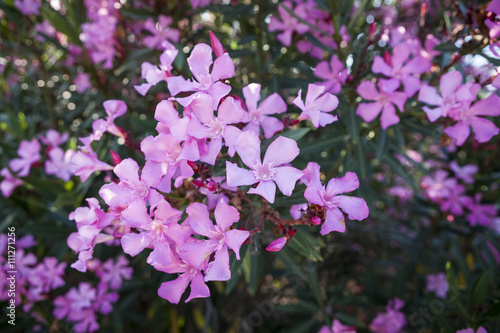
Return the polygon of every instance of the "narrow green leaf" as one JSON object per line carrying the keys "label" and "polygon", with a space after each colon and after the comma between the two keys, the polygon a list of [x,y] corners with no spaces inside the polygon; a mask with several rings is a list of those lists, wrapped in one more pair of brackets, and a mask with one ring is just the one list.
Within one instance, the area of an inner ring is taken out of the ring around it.
{"label": "narrow green leaf", "polygon": [[488,290],[490,286],[493,281],[493,274],[491,270],[488,270],[481,275],[475,282],[471,289],[470,296],[470,303],[473,308],[479,307],[483,302],[488,294]]}

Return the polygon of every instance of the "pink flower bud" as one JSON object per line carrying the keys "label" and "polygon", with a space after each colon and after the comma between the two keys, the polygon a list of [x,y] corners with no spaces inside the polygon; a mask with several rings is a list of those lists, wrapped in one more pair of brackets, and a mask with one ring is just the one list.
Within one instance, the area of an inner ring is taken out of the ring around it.
{"label": "pink flower bud", "polygon": [[321,218],[317,217],[319,216],[313,216],[315,217],[311,218],[310,222],[315,225],[317,225],[321,224]]}
{"label": "pink flower bud", "polygon": [[207,188],[210,192],[214,192],[218,189],[218,185],[215,181],[211,180],[206,186]]}
{"label": "pink flower bud", "polygon": [[280,238],[275,240],[266,247],[266,250],[270,252],[277,252],[281,250],[286,243],[287,240],[286,237],[282,237]]}
{"label": "pink flower bud", "polygon": [[211,42],[212,48],[216,56],[217,57],[218,57],[224,54],[224,52],[225,52],[221,43],[212,31],[209,31],[210,38]]}
{"label": "pink flower bud", "polygon": [[111,154],[112,161],[115,166],[121,163],[122,161],[121,157],[114,151],[112,150],[110,150],[110,154]]}

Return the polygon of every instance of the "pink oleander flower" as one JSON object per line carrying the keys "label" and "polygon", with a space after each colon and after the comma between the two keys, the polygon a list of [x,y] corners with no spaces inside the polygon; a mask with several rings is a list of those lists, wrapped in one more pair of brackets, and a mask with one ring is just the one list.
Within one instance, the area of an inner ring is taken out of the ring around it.
{"label": "pink oleander flower", "polygon": [[473,201],[468,208],[471,212],[467,215],[467,219],[472,227],[478,225],[486,227],[493,226],[498,215],[498,210],[494,204],[481,204],[481,200],[482,196],[479,192],[474,197]]}
{"label": "pink oleander flower", "polygon": [[334,94],[340,93],[343,84],[345,84],[348,74],[348,72],[343,63],[334,55],[332,55],[329,62],[325,61],[321,61],[314,69],[314,75],[323,80],[323,82],[319,82],[316,84],[320,85],[325,86],[327,92]]}
{"label": "pink oleander flower", "polygon": [[52,38],[56,37],[56,30],[48,20],[45,20],[40,23],[35,24],[34,29],[36,30],[37,34],[38,35],[34,38],[38,41],[42,43],[46,41],[46,36],[50,38]]}
{"label": "pink oleander flower", "polygon": [[73,156],[71,160],[71,167],[74,171],[74,175],[79,176],[82,182],[86,181],[94,172],[99,171],[113,170],[113,166],[99,160],[96,153],[95,153],[90,145],[83,147],[84,151],[80,150],[76,152]]}
{"label": "pink oleander flower", "polygon": [[423,177],[420,185],[425,191],[428,198],[435,202],[440,202],[440,200],[444,198],[449,197],[451,192],[458,186],[457,180],[454,178],[450,178],[447,171],[442,170],[437,170],[432,176],[430,175]]}
{"label": "pink oleander flower", "polygon": [[456,184],[445,196],[440,198],[439,202],[442,210],[446,212],[448,211],[455,215],[460,216],[464,213],[464,208],[470,207],[472,203],[472,198],[463,194],[465,191],[465,187],[461,185]]}
{"label": "pink oleander flower", "polygon": [[[421,74],[430,70],[432,65],[430,60],[418,55],[409,60],[410,56],[410,46],[406,44],[401,44],[394,47],[393,53],[392,57],[387,56],[385,61],[381,56],[375,56],[372,68],[373,73],[379,73],[396,80],[402,83],[407,97],[412,97],[419,89],[421,84],[420,80],[413,74]],[[394,90],[400,87],[398,85]]]}
{"label": "pink oleander flower", "polygon": [[4,177],[4,178],[0,183],[0,192],[1,190],[3,196],[5,197],[9,197],[17,187],[23,184],[23,181],[13,176],[7,167],[3,167],[0,172],[0,176]]}
{"label": "pink oleander flower", "polygon": [[59,262],[57,258],[51,257],[45,257],[42,263],[39,264],[34,268],[33,273],[34,274],[27,278],[34,284],[39,284],[42,292],[47,293],[53,290],[65,285],[65,282],[63,278],[66,266],[66,262]]}
{"label": "pink oleander flower", "polygon": [[51,149],[48,153],[49,159],[45,161],[45,171],[47,175],[53,175],[65,181],[69,181],[75,170],[73,168],[73,162],[72,160],[76,152],[72,149],[68,149],[65,153],[60,147],[56,147]]}
{"label": "pink oleander flower", "polygon": [[150,205],[154,208],[163,197],[160,193],[153,189],[148,181],[151,178],[145,177],[144,170],[139,178],[139,167],[136,161],[129,158],[124,160],[114,168],[114,173],[119,177],[120,181],[119,183],[110,183],[101,187],[99,194],[108,205],[112,208],[117,208],[131,203],[136,200],[140,200],[144,201],[148,200]]}
{"label": "pink oleander flower", "polygon": [[229,186],[237,186],[250,185],[258,183],[257,188],[252,188],[247,192],[260,195],[270,203],[274,203],[276,188],[276,184],[282,193],[287,196],[291,195],[297,180],[303,176],[303,172],[291,166],[287,166],[299,153],[299,148],[294,140],[284,137],[279,137],[270,144],[262,162],[261,158],[260,141],[258,137],[254,132],[248,131],[241,134],[234,145],[236,151],[243,162],[250,170],[239,168],[236,164],[226,161],[227,182]]}
{"label": "pink oleander flower", "polygon": [[450,164],[450,169],[454,172],[456,177],[462,180],[464,183],[469,184],[473,184],[474,182],[474,175],[478,172],[479,168],[477,165],[469,164],[462,167],[460,167],[456,161],[452,161]]}
{"label": "pink oleander flower", "polygon": [[488,142],[491,138],[499,133],[499,130],[492,121],[478,116],[500,116],[500,96],[493,94],[487,98],[479,101],[467,108],[459,110],[457,109],[450,111],[449,116],[458,122],[452,127],[447,127],[444,132],[454,139],[457,145],[462,146],[470,134],[470,126],[474,132],[474,136],[477,141],[481,143]]}
{"label": "pink oleander flower", "polygon": [[462,74],[458,71],[453,71],[442,75],[439,86],[440,96],[437,92],[436,88],[425,84],[421,86],[418,97],[418,100],[435,107],[436,108],[430,108],[426,106],[422,108],[427,115],[430,122],[434,122],[441,117],[447,117],[455,109],[461,110],[468,107],[475,99],[480,86],[471,82],[462,85]]}
{"label": "pink oleander flower", "polygon": [[141,68],[141,77],[147,81],[147,83],[143,83],[139,85],[133,85],[137,92],[144,97],[151,87],[156,85],[161,81],[167,82],[167,78],[172,76],[171,71],[173,68],[172,64],[178,54],[178,50],[174,46],[167,42],[167,46],[165,50],[160,56],[160,65],[154,65],[148,62],[142,63]]}
{"label": "pink oleander flower", "polygon": [[[216,110],[221,99],[231,91],[231,87],[220,80],[231,78],[234,74],[234,63],[227,53],[222,54],[213,61],[212,56],[212,48],[206,44],[201,43],[196,45],[187,61],[195,80],[187,80],[180,76],[171,77],[167,78],[168,88],[172,96],[176,96],[181,92],[200,92],[208,94],[213,98],[213,109]],[[191,103],[195,95],[176,99],[180,104],[186,107]]]}
{"label": "pink oleander flower", "polygon": [[178,126],[174,134],[179,138],[191,136],[199,140],[211,139],[207,147],[207,153],[200,152],[199,160],[206,163],[213,165],[215,164],[217,156],[221,150],[223,144],[229,148],[228,152],[230,156],[234,156],[234,144],[241,132],[237,127],[230,125],[242,122],[246,115],[245,111],[241,107],[239,103],[237,103],[233,97],[227,97],[222,101],[218,107],[216,116],[212,108],[213,104],[213,100],[210,95],[202,93],[197,93],[190,104],[189,108],[194,116],[189,118],[185,117],[183,119],[189,119],[189,124],[185,128],[185,132],[180,131]]}
{"label": "pink oleander flower", "polygon": [[17,176],[22,177],[26,177],[30,173],[30,169],[33,164],[37,162],[41,159],[40,151],[41,145],[37,139],[33,139],[30,141],[22,140],[17,151],[19,158],[15,158],[9,161],[9,167],[13,172],[17,172]]}
{"label": "pink oleander flower", "polygon": [[284,129],[284,124],[275,117],[269,117],[269,115],[276,114],[280,114],[286,112],[287,106],[284,100],[276,92],[265,98],[258,106],[258,102],[261,98],[260,94],[261,90],[261,85],[256,83],[252,83],[243,88],[243,93],[248,112],[247,117],[242,121],[248,123],[243,129],[243,131],[253,131],[260,135],[260,126],[263,129],[265,138],[271,138],[275,133]]}
{"label": "pink oleander flower", "polygon": [[69,135],[65,132],[61,133],[53,129],[49,129],[46,133],[45,136],[40,135],[40,141],[44,144],[48,146],[50,148],[56,147],[64,143],[69,139]]}
{"label": "pink oleander flower", "polygon": [[369,328],[375,332],[394,333],[398,333],[402,332],[402,328],[408,324],[403,313],[399,311],[405,304],[403,301],[397,298],[392,299],[394,300],[390,300],[386,308],[386,313],[379,313],[373,320],[370,324]]}
{"label": "pink oleander flower", "polygon": [[178,42],[180,37],[180,30],[169,28],[173,22],[173,20],[170,16],[160,15],[156,24],[151,17],[147,19],[144,24],[144,29],[153,35],[144,37],[144,43],[148,48],[153,49],[163,49],[163,42],[167,40],[173,42]]}
{"label": "pink oleander flower", "polygon": [[303,19],[307,20],[307,14],[304,5],[297,5],[294,9],[291,1],[283,1],[278,7],[278,11],[280,19],[272,15],[268,27],[269,31],[283,31],[277,35],[277,39],[287,47],[291,45],[292,39],[292,34],[296,32],[301,35],[308,31],[309,27],[305,24],[300,22],[298,19],[293,16],[285,9],[281,6],[284,6],[291,10],[299,17]]}
{"label": "pink oleander flower", "polygon": [[80,38],[88,52],[92,61],[97,64],[103,62],[102,67],[110,70],[113,66],[113,59],[116,52],[114,36],[116,25],[118,20],[115,16],[105,15],[99,15],[94,22],[89,22],[81,24],[82,32]]}
{"label": "pink oleander flower", "polygon": [[41,5],[40,0],[14,0],[14,5],[20,10],[23,15],[29,15],[33,14],[36,15],[39,13],[40,7]]}
{"label": "pink oleander flower", "polygon": [[230,229],[235,222],[239,221],[240,215],[237,209],[227,204],[224,200],[220,199],[214,211],[216,225],[210,220],[208,210],[206,205],[199,203],[192,203],[186,210],[189,218],[188,222],[195,234],[207,237],[208,239],[201,241],[186,242],[180,248],[179,254],[183,260],[193,267],[200,267],[212,253],[215,253],[214,260],[206,264],[204,281],[226,281],[230,279],[231,273],[229,263],[229,254],[228,249],[232,249],[235,253],[237,260],[240,260],[239,250],[242,244],[250,235],[249,231],[243,230]]}
{"label": "pink oleander flower", "polygon": [[76,76],[73,81],[73,84],[75,84],[77,88],[77,92],[80,94],[84,93],[86,91],[91,89],[92,85],[90,81],[90,74],[82,72],[79,72]]}
{"label": "pink oleander flower", "polygon": [[[323,207],[326,211],[325,216],[325,220],[321,228],[321,234],[325,235],[333,231],[344,232],[346,231],[345,219],[342,211],[348,214],[348,219],[361,221],[369,216],[369,210],[363,198],[353,197],[338,194],[351,192],[355,190],[359,187],[359,181],[357,175],[352,172],[347,172],[343,177],[331,179],[326,186],[322,186],[319,174],[315,173],[317,178],[312,178],[306,171],[305,178],[311,179],[308,186],[305,191],[304,196],[309,202]],[[308,167],[305,171],[310,170],[317,170],[317,168],[313,168],[314,162],[309,162]]]}
{"label": "pink oleander flower", "polygon": [[395,124],[399,123],[400,119],[397,115],[395,105],[402,113],[404,110],[404,105],[408,96],[403,92],[395,91],[399,88],[400,82],[394,79],[379,79],[377,83],[378,92],[374,82],[370,81],[364,81],[358,86],[357,91],[360,96],[366,100],[373,101],[372,103],[359,103],[356,112],[364,121],[369,122],[373,121],[382,111],[381,120],[381,125],[384,130]]}
{"label": "pink oleander flower", "polygon": [[107,116],[106,119],[98,119],[94,121],[92,125],[93,129],[93,133],[91,136],[91,142],[100,140],[103,134],[106,132],[110,133],[116,136],[124,138],[126,134],[123,129],[114,124],[115,119],[122,116],[127,112],[127,106],[124,101],[118,100],[108,100],[103,103],[103,105]]}
{"label": "pink oleander flower", "polygon": [[331,328],[327,326],[323,326],[318,333],[356,333],[356,331],[354,327],[346,326],[341,323],[338,319],[334,319]]}
{"label": "pink oleander flower", "polygon": [[189,297],[185,301],[186,303],[195,298],[202,298],[210,296],[210,291],[205,282],[203,274],[201,273],[201,269],[190,266],[184,262],[180,262],[176,270],[174,271],[170,271],[167,273],[182,273],[177,279],[165,282],[163,282],[158,290],[158,295],[163,298],[174,304],[178,304],[182,296],[189,285],[191,289]]}
{"label": "pink oleander flower", "polygon": [[158,203],[154,212],[150,215],[147,210],[145,202],[141,200],[132,201],[122,213],[122,224],[138,230],[140,233],[130,233],[126,234],[121,237],[121,242],[124,252],[134,257],[148,247],[154,248],[147,259],[147,263],[153,266],[158,265],[167,266],[172,263],[172,258],[171,249],[172,244],[183,244],[186,239],[191,233],[191,228],[182,226],[177,223],[182,215],[181,211],[171,207],[169,203],[162,198]]}
{"label": "pink oleander flower", "polygon": [[95,238],[101,231],[103,229],[111,224],[114,218],[112,214],[107,213],[101,209],[99,202],[95,197],[86,199],[89,207],[79,207],[74,211],[70,213],[69,218],[71,220],[75,220],[80,238],[87,247],[91,245]]}
{"label": "pink oleander flower", "polygon": [[132,276],[133,272],[133,268],[128,266],[130,262],[122,255],[118,257],[115,264],[113,259],[111,258],[102,264],[97,274],[96,274],[100,279],[102,284],[104,283],[111,288],[115,290],[119,290],[122,286],[123,280],[129,280]]}
{"label": "pink oleander flower", "polygon": [[337,97],[327,92],[325,87],[314,84],[309,84],[305,100],[305,105],[301,98],[302,91],[300,88],[297,98],[292,102],[303,111],[299,117],[300,120],[310,119],[314,127],[323,127],[338,120],[337,116],[332,115],[326,112],[330,112],[337,108],[339,102]]}
{"label": "pink oleander flower", "polygon": [[434,292],[440,298],[445,298],[449,287],[447,281],[446,277],[444,273],[440,272],[440,273],[429,275],[427,275],[426,280],[427,280],[426,287],[427,291]]}

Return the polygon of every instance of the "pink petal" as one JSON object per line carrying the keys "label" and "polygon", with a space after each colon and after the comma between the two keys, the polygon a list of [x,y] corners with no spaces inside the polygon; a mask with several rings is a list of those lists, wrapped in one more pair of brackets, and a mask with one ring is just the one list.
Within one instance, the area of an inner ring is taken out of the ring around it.
{"label": "pink petal", "polygon": [[273,117],[267,116],[263,116],[261,121],[261,125],[263,129],[265,138],[268,139],[272,137],[275,133],[280,131],[284,129],[284,124],[278,119]]}
{"label": "pink petal", "polygon": [[375,56],[373,63],[372,68],[373,73],[379,73],[389,77],[393,76],[393,68],[386,63],[384,59],[380,56]]}
{"label": "pink petal", "polygon": [[339,103],[338,99],[336,96],[329,93],[325,93],[325,94],[317,99],[315,105],[316,103],[317,108],[322,111],[327,112],[334,111],[332,110],[336,109]]}
{"label": "pink petal", "polygon": [[[276,139],[268,146],[263,162],[264,164],[267,162],[273,162],[274,166],[278,166],[282,164],[289,163],[297,157],[300,152],[296,141],[282,136],[281,136]],[[242,137],[244,133],[243,132]]]}
{"label": "pink petal", "polygon": [[[242,160],[244,164],[250,167],[260,162],[260,141],[257,134],[250,132],[243,132],[239,137],[235,143],[234,147],[236,151]],[[229,185],[232,186],[238,186],[236,185]]]}
{"label": "pink petal", "polygon": [[397,115],[394,107],[392,104],[388,103],[389,104],[384,105],[383,110],[381,117],[381,128],[386,129],[391,126],[395,124],[399,123],[400,119]]}
{"label": "pink petal", "polygon": [[221,249],[216,252],[214,261],[210,262],[207,266],[205,277],[205,281],[226,281],[230,279],[231,275],[230,267],[229,262],[229,256],[227,246],[224,244]]}
{"label": "pink petal", "polygon": [[252,83],[244,87],[242,90],[248,110],[252,111],[257,110],[257,103],[260,99],[261,97],[260,95],[261,85],[256,83]]}
{"label": "pink petal", "polygon": [[232,187],[255,184],[257,181],[253,172],[249,170],[240,168],[236,164],[226,161],[227,184]]}
{"label": "pink petal", "polygon": [[478,142],[483,143],[488,142],[491,138],[499,133],[499,129],[495,125],[493,122],[487,119],[476,117],[472,117],[470,120],[470,124],[474,132],[475,137]]}
{"label": "pink petal", "polygon": [[228,53],[224,53],[224,54],[218,57],[214,62],[214,63],[211,75],[212,75],[212,82],[224,79],[232,78],[234,75],[235,66],[233,61],[230,57]]}
{"label": "pink petal", "polygon": [[157,106],[155,112],[154,118],[158,121],[163,123],[169,125],[173,122],[179,119],[178,111],[175,109],[171,101],[167,100],[162,100]]}
{"label": "pink petal", "polygon": [[[205,236],[210,237],[211,232],[215,230],[214,225],[212,221],[209,217],[209,213],[206,205],[204,204],[195,202],[190,205],[185,209],[189,217],[189,224],[196,234]],[[197,265],[193,265],[193,267],[197,267]]]}
{"label": "pink petal", "polygon": [[221,150],[222,146],[222,138],[218,137],[220,138],[212,138],[208,145],[208,152],[205,154],[201,154],[200,157],[200,161],[211,165],[215,165],[217,157]]}
{"label": "pink petal", "polygon": [[249,189],[248,193],[260,195],[270,203],[274,203],[276,188],[276,184],[272,181],[262,181],[256,186],[258,187]]}
{"label": "pink petal", "polygon": [[435,106],[442,105],[440,104],[444,101],[443,100],[439,95],[436,90],[436,88],[423,84],[420,88],[418,99],[421,102]]}
{"label": "pink petal", "polygon": [[225,127],[223,136],[224,138],[225,144],[228,148],[228,154],[232,157],[234,156],[235,152],[235,150],[234,145],[238,138],[242,132],[239,128],[230,125]]}
{"label": "pink petal", "polygon": [[339,178],[334,178],[329,181],[327,187],[327,191],[331,191],[334,195],[351,192],[359,188],[359,180],[355,172],[347,172],[343,177]]}
{"label": "pink petal", "polygon": [[323,205],[323,201],[321,196],[318,191],[320,190],[316,187],[312,185],[306,188],[304,195],[305,198],[311,203],[319,205]]}
{"label": "pink petal", "polygon": [[275,181],[280,190],[284,195],[289,196],[291,195],[294,188],[297,180],[301,178],[304,174],[303,171],[297,169],[293,167],[285,166],[276,168],[274,178],[273,176],[273,181]]}
{"label": "pink petal", "polygon": [[218,203],[215,209],[214,213],[217,224],[223,232],[232,226],[235,222],[239,221],[240,215],[238,211],[235,207],[229,205],[221,198]]}
{"label": "pink petal", "polygon": [[471,108],[472,114],[476,115],[491,116],[500,116],[500,98],[497,94],[493,94],[488,97],[475,103]]}
{"label": "pink petal", "polygon": [[168,89],[171,95],[175,96],[181,92],[187,92],[196,90],[196,86],[192,81],[184,79],[182,76],[176,76],[174,77],[168,77],[167,80]]}
{"label": "pink petal", "polygon": [[210,95],[203,93],[199,93],[201,94],[196,94],[189,106],[195,115],[198,120],[202,123],[207,123],[214,118],[214,114],[212,106],[213,106],[213,100]]}
{"label": "pink petal", "polygon": [[218,81],[211,85],[211,86],[208,92],[213,98],[214,103],[213,104],[213,110],[217,109],[221,99],[226,96],[228,95],[231,90],[231,86],[226,84],[221,81]]}
{"label": "pink petal", "polygon": [[127,208],[122,213],[122,222],[126,225],[135,228],[139,228],[146,229],[152,221],[147,211],[146,203],[142,200],[135,200],[129,204]]}
{"label": "pink petal", "polygon": [[121,236],[121,244],[124,252],[132,256],[135,256],[141,252],[150,245],[151,239],[144,233],[137,234],[135,233],[131,233]]}
{"label": "pink petal", "polygon": [[198,241],[196,242],[189,242],[185,243],[180,247],[179,254],[182,260],[183,260],[191,266],[195,267],[199,267],[211,254],[215,250],[215,246],[210,244],[206,241]]}
{"label": "pink petal", "polygon": [[445,133],[456,140],[456,144],[459,146],[463,145],[470,133],[470,129],[469,126],[470,125],[460,122],[455,125],[451,127],[446,128],[444,131]]}
{"label": "pink petal", "polygon": [[228,247],[234,251],[236,256],[237,260],[240,260],[240,255],[239,253],[241,245],[247,240],[250,235],[250,232],[245,230],[239,230],[233,229],[226,232],[226,243]]}
{"label": "pink petal", "polygon": [[370,122],[374,120],[380,113],[382,109],[382,104],[378,102],[373,102],[375,103],[359,103],[356,112],[357,116],[358,115],[366,122]]}
{"label": "pink petal", "polygon": [[345,232],[346,228],[345,223],[345,219],[341,211],[337,208],[336,208],[326,210],[326,216],[324,224],[322,225],[320,233],[323,235],[325,235],[333,231],[341,232]]}
{"label": "pink petal", "polygon": [[153,266],[156,265],[160,265],[167,266],[171,264],[172,263],[171,256],[170,245],[168,241],[163,241],[159,242],[154,243],[154,249],[150,254],[147,259],[147,263]]}
{"label": "pink petal", "polygon": [[222,120],[224,124],[230,124],[242,122],[246,115],[246,112],[241,108],[240,103],[236,102],[234,98],[230,97],[226,97],[219,107],[217,117]]}
{"label": "pink petal", "polygon": [[360,221],[368,217],[369,213],[368,207],[365,202],[362,198],[346,196],[337,196],[336,198],[338,201],[338,205],[342,210],[343,212],[348,214],[348,218],[352,220],[358,220]]}
{"label": "pink petal", "polygon": [[439,107],[435,108],[432,109],[425,106],[423,107],[422,108],[425,113],[426,113],[428,118],[430,122],[433,122],[440,118],[443,114],[443,108]]}
{"label": "pink petal", "polygon": [[176,279],[171,281],[163,282],[158,290],[158,295],[163,298],[168,300],[169,302],[174,304],[178,304],[182,296],[190,282],[189,278],[184,277],[184,273]]}
{"label": "pink petal", "polygon": [[204,282],[204,278],[200,271],[197,271],[191,282],[191,291],[189,296],[186,300],[185,302],[189,302],[191,299],[198,298],[202,298],[209,297],[210,295],[210,291],[208,287]]}
{"label": "pink petal", "polygon": [[201,82],[210,76],[209,69],[212,64],[212,51],[211,47],[203,43],[198,43],[194,48],[190,56],[187,60],[190,69],[193,75],[198,82]]}
{"label": "pink petal", "polygon": [[262,114],[266,115],[275,114],[280,114],[286,112],[287,108],[287,106],[285,102],[282,97],[278,94],[274,93],[269,96],[259,105],[258,110],[262,110]]}
{"label": "pink petal", "polygon": [[376,100],[380,94],[377,90],[377,89],[374,82],[372,81],[362,81],[359,85],[356,90],[357,92],[363,99],[368,100]]}
{"label": "pink petal", "polygon": [[320,95],[324,93],[326,87],[314,84],[309,84],[308,87],[305,102],[306,106],[311,105],[313,104],[315,100],[317,100]]}
{"label": "pink petal", "polygon": [[448,97],[452,95],[462,83],[462,78],[463,80],[462,74],[458,71],[453,71],[443,75],[440,80],[440,86],[439,84],[441,95],[444,97]]}

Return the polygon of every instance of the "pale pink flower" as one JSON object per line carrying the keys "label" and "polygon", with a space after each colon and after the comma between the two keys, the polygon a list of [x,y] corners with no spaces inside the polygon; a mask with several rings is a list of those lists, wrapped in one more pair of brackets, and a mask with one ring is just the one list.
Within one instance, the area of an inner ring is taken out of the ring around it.
{"label": "pale pink flower", "polygon": [[302,90],[300,88],[297,98],[292,102],[303,111],[299,117],[300,120],[310,119],[314,127],[323,127],[338,120],[337,116],[332,115],[328,113],[337,108],[339,102],[337,97],[327,92],[325,87],[314,84],[309,84],[305,100],[305,104],[302,100],[301,97]]}
{"label": "pale pink flower", "polygon": [[407,97],[406,93],[396,91],[400,85],[399,81],[392,79],[388,80],[384,79],[379,79],[377,85],[379,89],[377,90],[374,82],[370,81],[364,81],[358,86],[357,91],[360,96],[365,99],[374,102],[370,103],[359,103],[356,112],[365,122],[372,122],[382,111],[381,120],[381,125],[384,130],[395,124],[399,123],[400,119],[397,115],[395,105],[402,112],[404,111],[404,107]]}
{"label": "pale pink flower", "polygon": [[173,22],[172,18],[164,15],[160,15],[156,24],[151,17],[147,19],[144,24],[144,29],[152,34],[152,36],[148,36],[144,38],[144,43],[148,48],[153,49],[163,49],[163,42],[167,40],[173,42],[178,42],[180,37],[180,30],[170,28]]}
{"label": "pale pink flower", "polygon": [[291,166],[287,166],[299,153],[299,148],[294,140],[284,137],[279,137],[270,144],[267,150],[263,160],[261,160],[260,140],[254,132],[248,131],[241,134],[234,145],[236,151],[244,163],[250,170],[239,168],[236,164],[226,161],[227,182],[229,186],[237,186],[250,185],[258,183],[257,188],[251,188],[247,193],[259,194],[269,202],[274,203],[276,188],[276,184],[284,195],[290,196],[295,186],[296,181],[303,176],[303,172]]}

